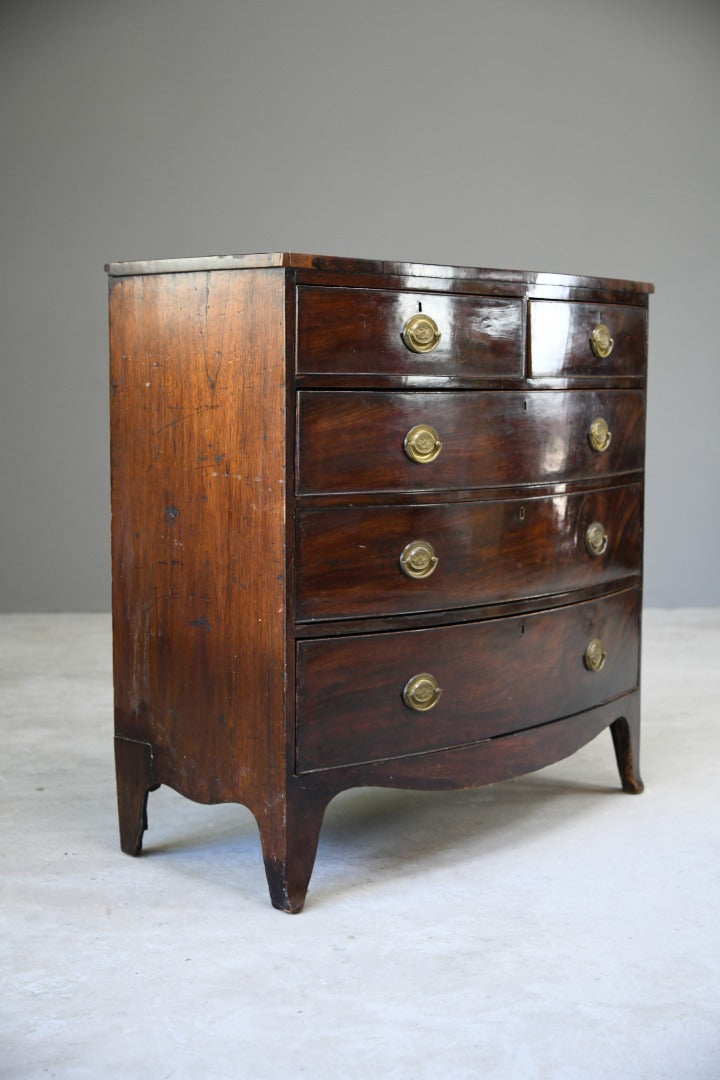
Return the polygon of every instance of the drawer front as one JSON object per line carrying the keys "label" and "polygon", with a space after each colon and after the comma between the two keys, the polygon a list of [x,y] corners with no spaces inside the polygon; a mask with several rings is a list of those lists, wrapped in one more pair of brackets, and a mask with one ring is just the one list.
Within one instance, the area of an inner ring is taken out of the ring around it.
{"label": "drawer front", "polygon": [[646,310],[626,305],[607,305],[535,300],[529,302],[529,333],[530,373],[532,377],[573,376],[644,376],[646,369],[647,335]]}
{"label": "drawer front", "polygon": [[302,620],[382,615],[437,610],[548,595],[607,583],[639,572],[641,553],[642,505],[639,485],[615,489],[543,498],[443,505],[304,510],[299,513],[296,564],[296,618]]}
{"label": "drawer front", "polygon": [[[522,304],[521,300],[416,292],[301,286],[298,291],[297,340],[297,370],[301,373],[353,373],[452,377],[521,376],[523,371],[522,326]],[[434,336],[425,342],[424,334],[432,324],[422,321],[420,326],[406,328],[409,320],[420,315],[433,321],[440,336],[436,345]],[[430,351],[414,352],[413,339],[416,346]]]}
{"label": "drawer front", "polygon": [[[449,748],[517,730],[521,719],[527,728],[582,711],[630,691],[638,684],[640,591],[633,589],[610,597],[536,614],[443,628],[299,642],[297,648],[297,771],[304,772]],[[590,652],[597,663],[605,657],[599,670],[591,670],[585,653],[592,641],[602,643]],[[423,712],[406,703],[403,696],[419,705],[435,704]],[[437,697],[428,676],[434,679],[441,696]]]}
{"label": "drawer front", "polygon": [[[301,391],[298,395],[298,437],[297,490],[299,494],[364,492],[442,491],[564,481],[605,476],[642,469],[644,452],[644,397],[641,391],[539,391],[529,392],[455,391],[417,392]],[[413,461],[407,440],[418,427],[434,431],[440,448],[432,460]],[[606,451],[593,449],[590,442],[591,426],[598,420],[605,421],[611,437]]]}

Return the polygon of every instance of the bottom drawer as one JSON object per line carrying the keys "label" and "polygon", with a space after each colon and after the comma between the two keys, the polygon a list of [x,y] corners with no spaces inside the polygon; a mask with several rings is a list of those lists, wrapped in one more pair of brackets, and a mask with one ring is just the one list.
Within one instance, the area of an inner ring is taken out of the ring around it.
{"label": "bottom drawer", "polygon": [[297,646],[297,769],[299,773],[444,749],[539,725],[600,704],[637,687],[639,671],[640,592],[633,589],[602,598],[548,611],[450,627],[302,641]]}

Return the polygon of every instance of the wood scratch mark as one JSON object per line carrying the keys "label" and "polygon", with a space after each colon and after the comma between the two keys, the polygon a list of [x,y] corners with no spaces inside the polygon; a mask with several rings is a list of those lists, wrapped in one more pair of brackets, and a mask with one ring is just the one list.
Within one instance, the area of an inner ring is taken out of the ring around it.
{"label": "wood scratch mark", "polygon": [[205,412],[219,409],[220,405],[204,405],[169,422],[153,432],[152,437],[157,437],[162,433],[167,430],[185,422],[193,417],[201,414]]}

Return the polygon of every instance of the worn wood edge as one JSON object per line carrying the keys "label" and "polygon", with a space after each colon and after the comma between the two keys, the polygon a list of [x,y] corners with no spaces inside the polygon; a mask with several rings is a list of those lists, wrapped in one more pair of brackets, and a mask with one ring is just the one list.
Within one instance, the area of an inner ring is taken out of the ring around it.
{"label": "worn wood edge", "polygon": [[135,276],[159,274],[184,273],[206,271],[275,268],[286,266],[284,253],[260,253],[243,255],[223,255],[157,260],[118,262],[108,262],[104,268],[109,277]]}
{"label": "worn wood edge", "polygon": [[653,283],[595,276],[566,274],[408,262],[378,261],[366,259],[284,252],[208,256],[204,257],[106,263],[105,270],[110,277],[222,270],[235,270],[280,267],[349,273],[395,275],[406,277],[449,279],[491,280],[532,285],[597,288],[610,288],[621,292],[654,293]]}
{"label": "worn wood edge", "polygon": [[156,775],[153,747],[147,742],[115,734],[114,744],[120,840],[122,852],[134,856],[140,855],[142,849],[143,835],[148,826],[147,815],[148,793],[161,785]]}

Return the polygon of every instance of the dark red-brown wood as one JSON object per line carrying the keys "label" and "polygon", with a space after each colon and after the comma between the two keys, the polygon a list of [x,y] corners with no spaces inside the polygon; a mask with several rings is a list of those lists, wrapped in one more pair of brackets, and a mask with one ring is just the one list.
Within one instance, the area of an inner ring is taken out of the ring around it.
{"label": "dark red-brown wood", "polygon": [[365,786],[441,790],[463,789],[505,780],[535,771],[571,755],[608,727],[613,738],[623,792],[634,794],[642,793],[643,785],[638,768],[639,755],[640,693],[633,691],[605,704],[531,728],[442,750],[324,770],[306,775],[303,779],[318,789],[334,793],[351,786]]}
{"label": "dark red-brown wood", "polygon": [[[638,589],[552,611],[453,627],[388,634],[376,634],[301,642],[298,647],[298,771],[303,772],[447,748],[537,725],[593,707],[636,688],[638,678],[640,601]],[[443,692],[437,705],[425,713],[406,707],[401,694],[409,678],[421,673],[432,673]],[[592,639],[600,639],[608,659],[600,671],[589,671],[584,662],[585,648]]]}
{"label": "dark red-brown wood", "polygon": [[138,855],[142,849],[143,835],[148,826],[147,815],[147,802],[150,791],[155,790],[159,785],[156,780],[153,758],[152,744],[116,736],[114,744],[121,848],[127,854]]}
{"label": "dark red-brown wood", "polygon": [[[334,372],[434,376],[447,374],[470,377],[521,376],[523,372],[522,303],[516,299],[440,295],[429,292],[301,287],[298,296],[297,371],[304,373]],[[426,355],[413,352],[403,343],[402,332],[408,318],[420,312],[433,318],[442,336],[436,348]]]}
{"label": "dark red-brown wood", "polygon": [[639,693],[635,709],[625,710],[610,726],[615,752],[623,790],[630,794],[640,794],[645,789],[639,772],[640,726]]}
{"label": "dark red-brown wood", "polygon": [[[164,783],[201,802],[242,801],[260,815],[271,790],[281,799],[286,786],[285,751],[285,383],[282,271],[249,271],[118,278],[111,289],[111,363],[113,600],[116,736],[152,747],[154,783]],[[121,832],[136,830],[137,796],[120,800]],[[137,785],[120,762],[121,787]]]}
{"label": "dark red-brown wood", "polygon": [[[301,391],[298,395],[298,443],[297,488],[299,494],[365,491],[442,491],[554,482],[612,476],[642,469],[644,452],[644,394],[640,391],[603,390],[599,391],[485,392],[407,392]],[[443,447],[434,462],[420,464],[409,459],[402,448],[408,431],[418,424],[430,424],[437,432]],[[589,426],[598,417],[605,418],[613,436],[606,452],[593,451],[589,442]]]}
{"label": "dark red-brown wood", "polygon": [[500,269],[341,257],[307,253],[271,252],[127,262],[111,262],[104,267],[111,277],[141,275],[187,273],[286,267],[296,271],[295,277],[299,281],[337,285],[361,284],[368,278],[374,278],[377,287],[387,287],[389,282],[400,289],[416,279],[435,281],[434,287],[450,291],[460,286],[463,291],[484,290],[492,294],[499,284],[529,291],[534,295],[590,291],[596,299],[616,293],[626,298],[624,302],[646,303],[646,295],[654,292],[654,286],[647,282],[510,269]]}
{"label": "dark red-brown wood", "polygon": [[[369,784],[434,789],[465,787],[520,775],[566,756],[610,726],[623,789],[639,792],[639,668],[647,285],[630,281],[277,254],[110,265],[111,421],[115,754],[121,847],[132,855],[142,849],[149,793],[163,783],[200,802],[241,801],[256,815],[272,903],[295,912],[304,904],[327,802],[344,788]],[[431,579],[413,582],[398,567],[399,551],[412,539],[431,540],[441,561]],[[420,308],[439,323],[442,342],[429,354],[413,354],[400,338],[404,321]],[[434,671],[444,691],[436,709],[419,714],[402,703],[403,684],[418,671]],[[409,461],[402,444],[409,428],[421,422],[435,426],[444,447],[433,464]],[[606,323],[616,343],[604,362],[587,350],[595,323]],[[587,553],[584,533],[593,519],[606,525],[609,546],[600,557]],[[609,449],[600,454],[588,444],[589,425],[604,416],[613,432]],[[591,637],[601,638],[607,659],[600,672],[589,672],[582,655]]]}
{"label": "dark red-brown wood", "polygon": [[[585,587],[604,585],[640,572],[642,502],[639,484],[569,495],[513,500],[389,507],[313,509],[299,511],[296,565],[296,615],[299,620],[358,617],[465,607],[524,598],[543,597]],[[422,539],[432,545],[438,562],[430,577],[411,579],[401,570],[400,557],[407,544]],[[605,527],[608,545],[602,554],[593,555],[587,545],[587,530],[596,521]]]}
{"label": "dark red-brown wood", "polygon": [[[607,377],[628,376],[644,376],[646,368],[647,344],[647,314],[644,309],[632,306],[533,300],[529,304],[529,374],[536,377],[575,376]],[[608,327],[613,343],[612,351],[606,358],[596,357],[591,346],[592,331],[599,323]]]}

